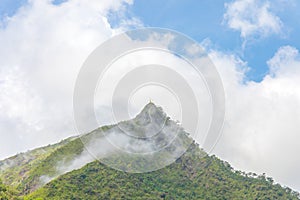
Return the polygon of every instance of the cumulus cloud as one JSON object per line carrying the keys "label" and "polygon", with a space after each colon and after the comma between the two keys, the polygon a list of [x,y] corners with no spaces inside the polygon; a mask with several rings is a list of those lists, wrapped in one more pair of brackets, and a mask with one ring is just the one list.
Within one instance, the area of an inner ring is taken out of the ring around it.
{"label": "cumulus cloud", "polygon": [[289,186],[300,191],[299,171],[300,165],[300,159],[297,154],[300,150],[299,142],[300,136],[300,91],[298,87],[300,83],[300,54],[296,48],[289,46],[285,46],[278,49],[274,56],[267,63],[271,72],[260,82],[252,82],[242,83],[247,69],[247,63],[243,62],[237,57],[220,52],[212,51],[210,54],[219,70],[223,80],[226,94],[226,116],[223,135],[214,152],[222,158],[229,161],[238,169],[260,173],[267,173],[268,176],[274,177],[276,181]]}
{"label": "cumulus cloud", "polygon": [[127,4],[133,3],[129,0],[120,0],[114,1],[104,0],[100,1],[94,0],[90,1],[76,0],[68,1],[58,5],[54,5],[49,1],[32,0],[20,8],[16,14],[10,18],[5,19],[5,26],[1,27],[0,32],[0,122],[0,137],[5,139],[0,139],[0,158],[34,147],[54,142],[75,133],[72,112],[72,93],[75,80],[81,65],[91,51],[105,40],[126,28],[127,25],[138,25],[139,21],[135,19],[129,20],[123,19],[121,27],[113,29],[108,22],[107,14],[118,14],[124,12]]}
{"label": "cumulus cloud", "polygon": [[295,48],[291,46],[284,46],[279,48],[274,57],[268,61],[268,63],[270,70],[271,75],[276,76],[291,76],[292,74],[297,75],[299,75],[299,69],[300,71],[299,64],[300,58],[298,49]]}
{"label": "cumulus cloud", "polygon": [[224,22],[232,29],[236,30],[240,32],[240,36],[244,39],[251,37],[265,37],[271,34],[280,34],[282,31],[283,24],[279,17],[274,14],[271,10],[269,1],[249,0],[236,0],[232,2],[225,4],[226,11],[224,15]]}

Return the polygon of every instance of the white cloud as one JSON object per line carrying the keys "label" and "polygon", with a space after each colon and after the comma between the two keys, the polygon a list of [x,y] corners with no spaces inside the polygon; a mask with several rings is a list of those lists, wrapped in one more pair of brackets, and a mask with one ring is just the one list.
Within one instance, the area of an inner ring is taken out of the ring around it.
{"label": "white cloud", "polygon": [[126,29],[126,25],[139,24],[138,20],[134,19],[130,20],[123,19],[123,26],[117,29],[112,29],[107,21],[107,15],[109,11],[118,14],[126,9],[125,4],[133,2],[126,0],[111,1],[107,0],[97,1],[71,0],[55,6],[49,1],[31,0],[29,3],[20,8],[17,13],[6,21],[6,25],[0,29],[0,138],[0,158],[31,148],[53,142],[75,133],[72,112],[72,98],[73,86],[79,69],[89,53],[102,42],[123,29]]}
{"label": "white cloud", "polygon": [[298,49],[295,48],[290,46],[284,46],[280,48],[279,48],[274,57],[268,61],[268,64],[270,68],[271,75],[276,76],[291,76],[292,74],[299,75],[299,69],[300,71],[299,64],[300,58]]}
{"label": "white cloud", "polygon": [[248,82],[245,84],[241,81],[245,75],[246,63],[242,62],[236,57],[219,52],[213,51],[211,55],[223,78],[226,95],[226,118],[223,135],[214,152],[222,158],[227,160],[239,169],[261,173],[266,172],[268,176],[274,177],[276,181],[296,189],[300,192],[300,182],[299,178],[300,158],[297,154],[300,150],[299,142],[300,136],[300,90],[298,86],[300,85],[300,55],[297,49],[289,46],[285,46],[280,48],[268,62],[270,69],[270,74],[266,76],[261,82]]}
{"label": "white cloud", "polygon": [[283,24],[279,17],[272,13],[270,9],[270,1],[250,0],[236,0],[232,2],[225,4],[226,12],[224,15],[224,20],[230,28],[239,31],[242,38],[247,39],[250,37],[265,37],[271,34],[280,34],[282,31]]}

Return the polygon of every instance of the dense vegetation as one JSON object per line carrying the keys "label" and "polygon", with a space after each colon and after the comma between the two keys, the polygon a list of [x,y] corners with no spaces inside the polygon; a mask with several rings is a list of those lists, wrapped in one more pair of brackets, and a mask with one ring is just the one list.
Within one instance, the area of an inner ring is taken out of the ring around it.
{"label": "dense vegetation", "polygon": [[170,166],[157,171],[147,173],[133,174],[123,172],[112,169],[98,162],[93,162],[78,170],[75,170],[59,177],[26,197],[26,199],[128,199],[219,199],[282,199],[298,199],[296,193],[273,183],[272,179],[261,176],[254,178],[233,170],[228,163],[224,162],[213,156],[199,157],[199,148],[194,143],[187,153]]}
{"label": "dense vegetation", "polygon": [[17,191],[6,185],[2,183],[1,179],[0,181],[0,200],[7,200],[20,199],[22,198],[17,197]]}
{"label": "dense vegetation", "polygon": [[[42,200],[55,199],[59,200],[80,199],[211,199],[258,199],[272,199],[287,200],[300,199],[298,193],[277,184],[270,178],[252,173],[247,174],[233,170],[230,165],[214,156],[210,156],[200,149],[184,131],[178,132],[177,137],[183,144],[190,145],[188,151],[172,164],[162,169],[152,172],[135,174],[118,171],[96,161],[89,160],[76,167],[71,164],[83,155],[85,151],[83,143],[93,141],[118,127],[114,125],[102,127],[80,137],[72,137],[58,143],[16,155],[0,162],[0,200],[27,199],[37,199]],[[128,156],[118,153],[111,157],[110,161],[117,164],[126,170],[138,165],[156,167],[163,160],[170,157],[175,147],[170,145],[160,154],[152,160],[148,160],[141,157]],[[161,119],[165,114],[153,104],[148,104],[142,112],[134,120],[142,125],[154,119]],[[141,132],[129,121],[125,121],[121,124],[130,127],[132,131]],[[157,140],[156,145],[166,141],[163,134]],[[167,117],[166,126],[177,126]],[[61,170],[58,166],[73,166],[67,170]],[[153,118],[148,120],[150,110]]]}
{"label": "dense vegetation", "polygon": [[[64,148],[68,148],[68,150],[72,150],[67,147],[71,145],[74,141],[79,140],[78,143],[76,143],[82,145],[80,141],[77,137],[71,137],[53,145],[50,145],[32,150],[25,153],[21,153],[7,159],[0,161],[0,177],[3,181],[3,183],[10,186],[15,188],[21,194],[25,194],[33,190],[40,185],[39,181],[39,177],[45,173],[49,174],[50,172],[54,170],[55,166],[52,158],[55,157],[56,161],[63,156],[57,156],[58,152],[61,152]],[[79,147],[78,144],[76,150]]]}
{"label": "dense vegetation", "polygon": [[1,161],[0,162],[0,171],[1,169],[0,178],[6,181],[5,182],[5,183],[10,185],[15,186],[19,185],[34,168],[38,166],[48,157],[54,152],[58,149],[64,146],[74,139],[76,138],[74,137],[70,137],[58,143],[35,149],[24,153],[20,153],[16,155]]}

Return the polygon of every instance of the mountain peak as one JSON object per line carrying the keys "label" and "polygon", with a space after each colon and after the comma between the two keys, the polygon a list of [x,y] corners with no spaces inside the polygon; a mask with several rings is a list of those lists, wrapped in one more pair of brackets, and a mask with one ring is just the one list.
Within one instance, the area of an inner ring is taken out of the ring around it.
{"label": "mountain peak", "polygon": [[157,113],[166,115],[161,107],[160,107],[156,105],[151,101],[149,103],[145,105],[141,112],[134,118],[136,118],[140,117],[146,114],[153,114]]}
{"label": "mountain peak", "polygon": [[141,112],[142,114],[142,112],[146,112],[150,110],[158,111],[162,111],[162,108],[158,106],[151,101],[149,103],[145,105]]}
{"label": "mountain peak", "polygon": [[146,125],[151,123],[152,122],[161,123],[161,121],[165,121],[167,117],[166,112],[165,114],[163,110],[161,107],[157,106],[152,102],[150,101],[149,103],[145,105],[141,112],[133,119],[136,124],[141,125]]}
{"label": "mountain peak", "polygon": [[144,108],[148,107],[152,107],[150,106],[154,107],[158,108],[159,107],[155,105],[152,101],[151,99],[148,104],[146,104]]}
{"label": "mountain peak", "polygon": [[[150,199],[209,199],[214,198],[219,199],[223,198],[228,199],[299,199],[299,194],[289,189],[273,183],[272,179],[261,176],[246,175],[240,172],[236,173],[230,165],[214,156],[209,156],[197,146],[178,125],[167,117],[161,108],[150,101],[135,118],[130,120],[121,122],[116,125],[106,126],[79,137],[74,137],[53,145],[33,150],[21,155],[12,157],[8,160],[0,161],[0,168],[6,163],[8,167],[0,170],[0,192],[0,199],[17,199],[21,195],[27,195],[24,199],[69,199],[73,197],[80,199],[117,199],[121,198],[134,199],[146,197]],[[156,121],[157,116],[162,117],[163,125]],[[133,176],[122,171],[138,173]],[[96,155],[101,162],[94,161]],[[112,183],[107,188],[107,182]],[[12,187],[7,187],[4,183]]]}
{"label": "mountain peak", "polygon": [[129,135],[139,138],[146,138],[151,137],[160,132],[164,126],[167,120],[169,119],[167,115],[163,110],[162,108],[156,105],[152,102],[150,102],[144,106],[140,113],[136,115],[136,117],[130,120],[122,122],[118,124],[119,128],[120,128]]}

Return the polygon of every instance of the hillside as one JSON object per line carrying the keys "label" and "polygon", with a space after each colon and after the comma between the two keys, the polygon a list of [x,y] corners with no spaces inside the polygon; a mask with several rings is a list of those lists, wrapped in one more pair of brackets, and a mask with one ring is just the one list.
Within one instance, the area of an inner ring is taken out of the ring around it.
{"label": "hillside", "polygon": [[[115,125],[101,127],[89,133],[76,137],[69,138],[58,143],[23,153],[4,160],[0,162],[0,178],[4,184],[0,183],[0,199],[57,199],[299,199],[298,194],[289,189],[273,183],[273,180],[262,175],[258,176],[252,173],[247,174],[233,170],[230,165],[214,156],[207,155],[189,136],[179,125],[171,120],[161,109],[153,104],[148,104],[134,119],[121,122]],[[149,146],[153,149],[160,147],[176,132],[177,136],[173,144],[164,149],[161,154],[154,154],[147,159],[138,156],[134,156],[116,150],[103,154],[103,137],[116,137],[126,141],[124,147],[128,151],[133,152]],[[142,138],[161,125],[162,121],[165,121],[164,128],[153,140],[142,139],[143,143],[136,143],[123,137],[119,127],[133,135]],[[94,155],[98,155],[105,164],[96,161],[86,149],[94,146],[98,148],[92,148]],[[123,171],[138,172],[148,169],[148,173],[127,173]],[[182,156],[183,151],[180,147],[189,147]],[[164,168],[160,167],[169,163],[173,163]],[[176,155],[181,155],[177,160]],[[128,148],[127,142],[131,144]],[[153,171],[149,169],[160,169]]]}
{"label": "hillside", "polygon": [[39,197],[42,199],[233,199],[298,199],[291,192],[283,188],[279,185],[273,185],[270,179],[266,179],[263,175],[257,178],[252,178],[247,175],[241,175],[240,172],[235,172],[228,163],[223,162],[214,156],[206,156],[202,158],[199,157],[200,150],[196,144],[193,144],[185,154],[173,164],[160,170],[148,173],[133,174],[115,170],[108,167],[98,162],[93,162],[88,164],[82,168],[68,173],[49,183],[32,194],[28,195],[26,199],[34,199]]}
{"label": "hillside", "polygon": [[65,145],[77,137],[71,137],[69,138],[64,140],[58,143],[53,145],[49,145],[45,147],[38,148],[27,152],[18,154],[14,156],[8,158],[4,160],[0,161],[0,179],[5,180],[5,184],[7,184],[13,186],[17,186],[22,183],[22,182],[27,176],[34,167],[37,166],[50,155],[56,150]]}
{"label": "hillside", "polygon": [[1,179],[0,182],[0,199],[3,200],[19,199],[23,199],[22,198],[18,198],[18,194],[16,190],[15,190],[11,187],[2,183]]}

